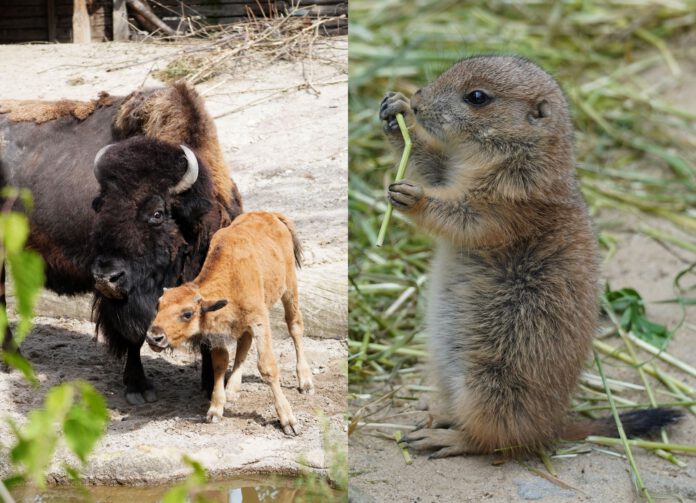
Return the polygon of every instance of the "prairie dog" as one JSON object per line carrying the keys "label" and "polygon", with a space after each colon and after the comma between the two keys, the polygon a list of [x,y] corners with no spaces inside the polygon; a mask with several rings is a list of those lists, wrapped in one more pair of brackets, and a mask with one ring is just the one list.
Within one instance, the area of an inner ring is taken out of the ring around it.
{"label": "prairie dog", "polygon": [[[405,180],[389,185],[388,197],[392,204],[437,240],[427,301],[426,325],[432,369],[445,409],[435,423],[410,434],[405,438],[415,449],[435,451],[433,457],[501,451],[512,453],[534,451],[560,438],[579,439],[591,434],[616,435],[612,419],[566,424],[568,406],[599,320],[599,256],[595,236],[574,174],[573,130],[565,97],[553,78],[529,60],[508,56],[481,56],[464,59],[408,99],[399,93],[388,93],[379,107],[385,133],[400,154],[404,144],[394,116],[403,113],[414,145]],[[678,419],[678,411],[657,409],[621,415],[629,435],[642,434]]]}

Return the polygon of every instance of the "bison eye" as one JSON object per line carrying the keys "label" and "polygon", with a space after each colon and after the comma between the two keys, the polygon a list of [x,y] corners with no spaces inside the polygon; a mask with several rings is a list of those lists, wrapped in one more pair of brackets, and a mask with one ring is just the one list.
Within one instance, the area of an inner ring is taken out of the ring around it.
{"label": "bison eye", "polygon": [[161,224],[164,218],[164,214],[162,210],[157,210],[150,216],[149,221],[150,224],[155,225]]}
{"label": "bison eye", "polygon": [[192,316],[192,311],[186,311],[181,314],[182,321],[183,320],[190,320]]}
{"label": "bison eye", "polygon": [[474,90],[465,96],[465,101],[472,105],[481,106],[488,104],[492,99],[488,94],[481,90]]}

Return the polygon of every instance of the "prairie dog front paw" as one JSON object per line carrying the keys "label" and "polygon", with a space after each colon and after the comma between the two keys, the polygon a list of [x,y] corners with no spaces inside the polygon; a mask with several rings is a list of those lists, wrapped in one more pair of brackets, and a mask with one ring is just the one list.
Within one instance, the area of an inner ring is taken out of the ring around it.
{"label": "prairie dog front paw", "polygon": [[402,180],[391,184],[390,183],[388,190],[388,198],[393,206],[403,211],[408,211],[414,209],[417,204],[424,198],[424,191],[422,186],[406,180]]}
{"label": "prairie dog front paw", "polygon": [[401,113],[407,125],[413,122],[414,118],[413,111],[410,104],[410,100],[401,93],[397,92],[388,92],[380,103],[379,118],[384,121],[384,130],[387,135],[398,134],[400,138],[398,123],[396,119],[396,114]]}

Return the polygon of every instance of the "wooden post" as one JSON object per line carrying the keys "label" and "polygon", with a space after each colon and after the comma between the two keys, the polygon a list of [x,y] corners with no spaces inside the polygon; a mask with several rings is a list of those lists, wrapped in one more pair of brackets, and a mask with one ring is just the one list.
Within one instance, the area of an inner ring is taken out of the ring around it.
{"label": "wooden post", "polygon": [[127,17],[127,11],[126,0],[113,0],[113,41],[129,41],[129,27]]}
{"label": "wooden post", "polygon": [[86,0],[74,0],[74,6],[72,22],[73,28],[73,43],[91,43],[91,32],[89,16],[86,5]]}
{"label": "wooden post", "polygon": [[53,43],[56,39],[56,21],[55,0],[47,0],[47,14],[48,36],[48,41]]}

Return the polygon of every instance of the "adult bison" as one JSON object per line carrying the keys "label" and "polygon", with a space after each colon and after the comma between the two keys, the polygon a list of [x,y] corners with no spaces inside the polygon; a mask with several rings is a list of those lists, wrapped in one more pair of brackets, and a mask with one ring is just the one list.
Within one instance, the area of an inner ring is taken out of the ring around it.
{"label": "adult bison", "polygon": [[[186,83],[169,87],[135,92],[125,97],[113,97],[103,93],[97,100],[82,102],[0,101],[0,186],[28,187],[34,198],[28,245],[42,254],[46,267],[46,286],[57,293],[70,295],[94,291],[94,316],[98,331],[102,332],[113,355],[127,358],[123,374],[127,400],[134,405],[156,400],[155,391],[142,366],[140,350],[163,288],[194,279],[203,264],[211,236],[241,213],[241,200],[223,159],[214,122],[205,109],[202,98]],[[209,354],[203,349],[203,382],[208,389],[213,385]],[[4,336],[3,349],[13,347],[10,331]]]}

